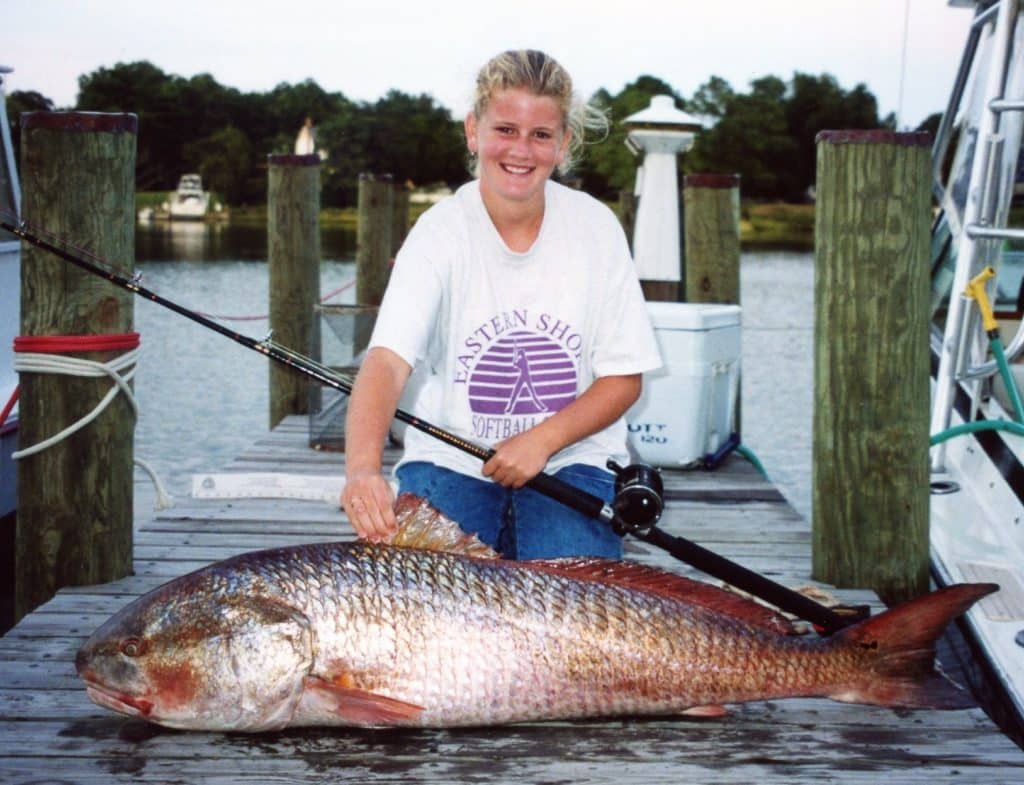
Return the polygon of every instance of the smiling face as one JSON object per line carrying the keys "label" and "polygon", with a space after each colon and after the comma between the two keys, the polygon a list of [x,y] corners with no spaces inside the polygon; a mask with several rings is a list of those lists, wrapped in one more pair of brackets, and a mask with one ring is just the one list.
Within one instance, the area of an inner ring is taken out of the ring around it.
{"label": "smiling face", "polygon": [[493,213],[495,209],[522,208],[543,210],[543,187],[555,167],[562,161],[567,152],[569,140],[562,113],[555,99],[537,95],[519,87],[495,92],[480,118],[471,112],[464,121],[469,150],[478,156],[480,185],[485,204]]}

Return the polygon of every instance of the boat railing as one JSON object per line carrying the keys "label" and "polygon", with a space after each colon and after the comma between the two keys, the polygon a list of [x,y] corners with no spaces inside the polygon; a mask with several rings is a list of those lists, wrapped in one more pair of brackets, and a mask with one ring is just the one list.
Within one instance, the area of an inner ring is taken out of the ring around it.
{"label": "boat railing", "polygon": [[961,102],[974,60],[983,28],[991,21],[997,7],[992,6],[977,16],[972,23],[958,70],[949,102],[940,122],[935,138],[932,155],[933,167],[933,190],[939,204],[943,203],[945,192],[945,186],[942,169],[952,138],[953,125],[957,110]]}
{"label": "boat railing", "polygon": [[[977,326],[979,322],[967,298],[962,295],[971,279],[994,259],[999,241],[1024,240],[1024,230],[1006,226],[1013,186],[1013,174],[1020,149],[1024,102],[1021,74],[1024,55],[1020,50],[1019,0],[1001,0],[979,14],[974,22],[949,106],[941,124],[933,151],[936,179],[935,191],[950,227],[959,242],[947,317],[939,354],[930,431],[934,435],[948,430],[957,384],[990,376],[998,371],[996,361],[985,361],[987,346]],[[975,91],[980,79],[984,79],[978,124],[975,130],[968,122],[961,130],[960,146],[973,144],[966,190],[958,193],[959,185],[945,186],[941,181],[956,114],[962,104],[975,98],[965,92],[973,76]],[[972,73],[985,62],[979,56],[983,35],[992,24],[987,73]],[[942,471],[945,458],[945,442],[933,446],[932,471]],[[1007,358],[1015,357],[1024,347],[1024,335],[1020,329],[1008,348]],[[1015,113],[1008,122],[1006,114]]]}

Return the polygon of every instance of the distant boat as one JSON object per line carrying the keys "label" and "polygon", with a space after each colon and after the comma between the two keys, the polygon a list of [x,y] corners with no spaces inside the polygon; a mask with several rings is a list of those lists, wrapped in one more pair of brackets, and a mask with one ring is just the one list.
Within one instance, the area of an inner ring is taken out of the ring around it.
{"label": "distant boat", "polygon": [[169,203],[169,215],[172,220],[198,220],[205,218],[210,206],[210,193],[203,190],[200,174],[185,174],[180,179],[177,189],[173,194]]}

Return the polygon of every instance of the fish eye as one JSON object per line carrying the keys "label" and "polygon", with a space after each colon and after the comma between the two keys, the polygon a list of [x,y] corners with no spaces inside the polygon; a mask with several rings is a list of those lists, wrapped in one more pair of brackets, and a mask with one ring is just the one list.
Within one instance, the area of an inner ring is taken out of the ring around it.
{"label": "fish eye", "polygon": [[122,654],[128,657],[136,657],[141,655],[144,651],[144,642],[140,639],[136,637],[129,637],[121,641],[119,645],[119,649]]}

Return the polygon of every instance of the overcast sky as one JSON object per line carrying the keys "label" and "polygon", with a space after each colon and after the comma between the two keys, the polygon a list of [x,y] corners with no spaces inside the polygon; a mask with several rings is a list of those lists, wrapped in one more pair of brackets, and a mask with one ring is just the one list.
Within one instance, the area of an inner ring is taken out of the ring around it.
{"label": "overcast sky", "polygon": [[169,73],[187,77],[208,71],[219,83],[246,91],[268,91],[281,82],[295,83],[310,78],[329,91],[340,91],[352,100],[375,100],[392,88],[413,94],[428,93],[460,117],[465,111],[476,71],[490,56],[503,49],[525,47],[545,49],[569,69],[583,98],[603,87],[614,93],[644,73],[659,77],[687,98],[713,74],[725,78],[736,89],[745,92],[751,79],[773,74],[787,80],[796,72],[833,74],[847,91],[863,81],[879,101],[881,115],[897,111],[901,127],[913,126],[946,104],[973,11],[948,7],[946,0],[637,0],[611,2],[566,0],[445,1],[353,0],[278,2],[219,0],[4,0],[0,15],[0,63],[16,69],[6,80],[7,90],[36,90],[65,108],[75,103],[78,76],[115,63],[148,60]]}

